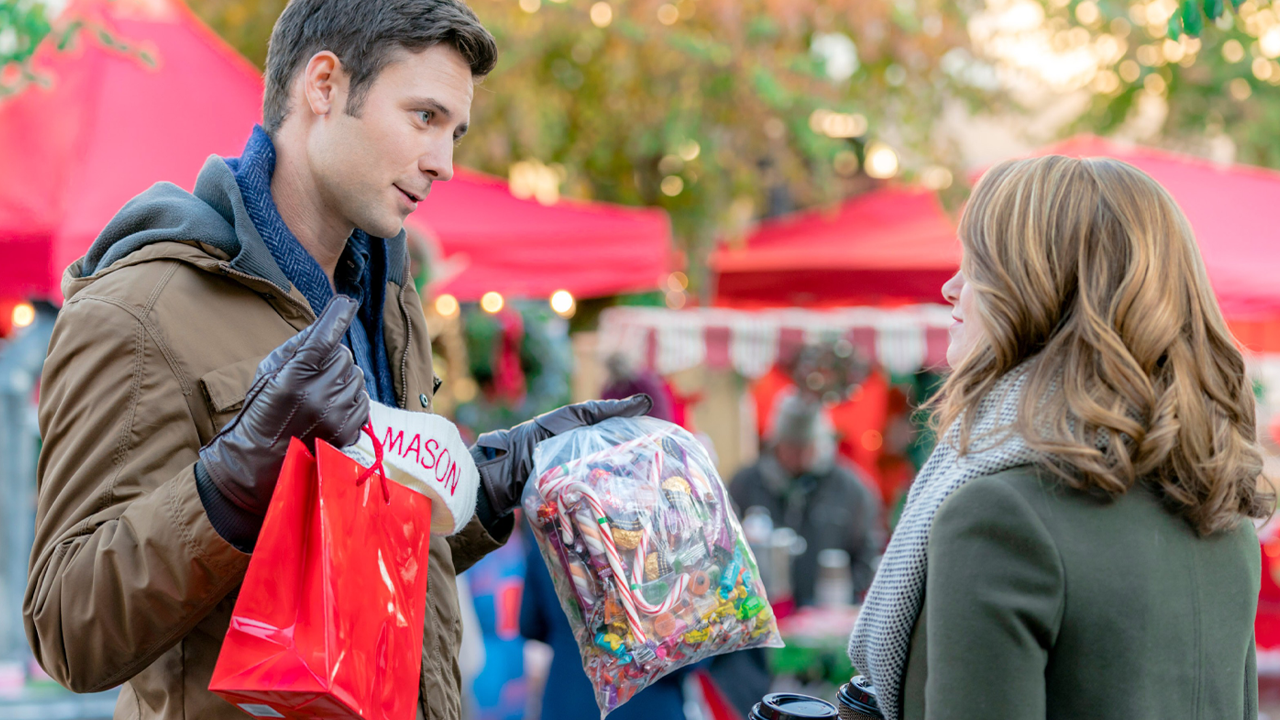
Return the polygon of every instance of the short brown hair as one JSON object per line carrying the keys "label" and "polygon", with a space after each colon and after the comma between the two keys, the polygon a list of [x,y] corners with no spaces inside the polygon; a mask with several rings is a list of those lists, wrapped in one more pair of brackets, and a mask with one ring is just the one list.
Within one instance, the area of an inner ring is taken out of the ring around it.
{"label": "short brown hair", "polygon": [[266,61],[263,124],[269,135],[274,133],[290,113],[289,96],[291,83],[304,64],[318,52],[329,50],[337,56],[350,79],[350,92],[345,112],[350,115],[358,115],[369,88],[398,48],[416,52],[442,43],[453,47],[469,65],[474,77],[483,77],[493,69],[497,60],[496,42],[469,7],[460,0],[290,0],[273,28]]}
{"label": "short brown hair", "polygon": [[1139,169],[1114,159],[1051,157],[1005,162],[988,171],[974,189],[958,230],[964,250],[962,268],[987,331],[988,340],[957,365],[936,400],[938,426],[962,422],[960,447],[966,450],[975,413],[969,412],[1003,375],[1026,362],[1028,374],[1018,420],[1012,428],[1073,488],[1116,496],[1140,482],[1148,483],[1202,535],[1233,528],[1245,517],[1264,518],[1274,509],[1274,495],[1258,487],[1263,466],[1255,429],[1255,401],[1241,351],[1235,346],[1213,292],[1189,223],[1169,193]]}

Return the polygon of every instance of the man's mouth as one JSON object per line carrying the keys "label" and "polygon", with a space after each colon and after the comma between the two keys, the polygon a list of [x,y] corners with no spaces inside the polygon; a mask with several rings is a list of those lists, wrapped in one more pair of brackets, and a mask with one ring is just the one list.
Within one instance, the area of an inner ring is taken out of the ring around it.
{"label": "man's mouth", "polygon": [[396,185],[396,189],[404,196],[415,206],[425,198],[425,195],[417,195],[403,189],[400,186]]}

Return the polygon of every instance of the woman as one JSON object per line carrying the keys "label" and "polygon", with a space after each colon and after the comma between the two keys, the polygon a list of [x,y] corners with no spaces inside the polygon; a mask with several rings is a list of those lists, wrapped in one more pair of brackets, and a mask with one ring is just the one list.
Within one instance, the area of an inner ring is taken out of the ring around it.
{"label": "woman", "polygon": [[1145,174],[1117,160],[1051,157],[1003,163],[985,174],[975,189],[958,231],[965,251],[961,271],[942,288],[954,309],[948,360],[953,370],[933,405],[943,439],[918,477],[851,639],[850,658],[876,685],[885,717],[930,720],[1255,718],[1257,691],[1252,627],[1259,588],[1259,548],[1251,520],[1269,515],[1274,497],[1258,489],[1261,467],[1250,384],[1208,282],[1190,227],[1171,197]]}

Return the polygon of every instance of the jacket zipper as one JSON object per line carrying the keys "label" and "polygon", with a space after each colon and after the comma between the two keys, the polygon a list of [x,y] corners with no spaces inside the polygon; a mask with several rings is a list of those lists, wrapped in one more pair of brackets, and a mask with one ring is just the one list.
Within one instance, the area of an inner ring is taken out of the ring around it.
{"label": "jacket zipper", "polygon": [[408,401],[408,386],[407,367],[409,354],[412,343],[412,327],[404,300],[406,289],[404,282],[408,275],[408,264],[406,263],[405,277],[401,277],[401,284],[398,296],[398,303],[401,309],[406,331],[406,345],[402,356],[401,371],[402,384],[400,402],[401,409],[407,409]]}

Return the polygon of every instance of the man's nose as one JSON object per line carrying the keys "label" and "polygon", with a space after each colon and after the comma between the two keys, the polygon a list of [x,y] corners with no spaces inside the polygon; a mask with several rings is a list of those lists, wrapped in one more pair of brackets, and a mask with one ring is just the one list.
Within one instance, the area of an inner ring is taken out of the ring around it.
{"label": "man's nose", "polygon": [[451,140],[446,142],[433,142],[420,157],[419,169],[434,181],[449,181],[453,176],[453,152],[454,146]]}

